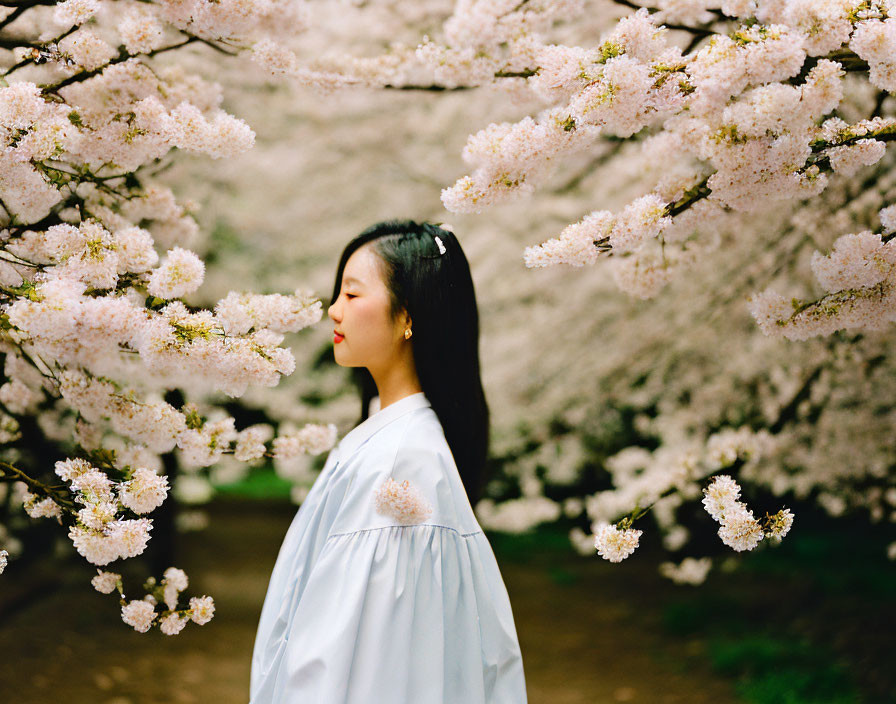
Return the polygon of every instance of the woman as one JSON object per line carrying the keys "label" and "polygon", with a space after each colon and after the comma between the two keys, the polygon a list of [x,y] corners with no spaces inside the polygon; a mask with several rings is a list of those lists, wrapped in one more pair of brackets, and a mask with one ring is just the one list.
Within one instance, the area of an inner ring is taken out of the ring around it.
{"label": "woman", "polygon": [[488,412],[479,375],[477,307],[469,265],[454,234],[444,228],[410,221],[389,221],[367,229],[348,244],[340,259],[329,316],[334,322],[334,353],[337,364],[356,368],[362,397],[362,419],[334,448],[288,530],[275,565],[261,615],[252,661],[250,704],[526,704],[522,660],[509,599],[493,553],[471,507],[481,495],[488,440]]}

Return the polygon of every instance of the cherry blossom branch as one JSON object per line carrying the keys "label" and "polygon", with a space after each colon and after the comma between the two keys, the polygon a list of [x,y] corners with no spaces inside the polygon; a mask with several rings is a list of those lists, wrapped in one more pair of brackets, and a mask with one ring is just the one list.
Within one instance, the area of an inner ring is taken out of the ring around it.
{"label": "cherry blossom branch", "polygon": [[41,269],[43,265],[38,264],[28,261],[9,251],[4,247],[0,247],[0,258],[10,263],[37,269]]}
{"label": "cherry blossom branch", "polygon": [[0,48],[11,50],[18,48],[28,48],[39,49],[45,46],[44,44],[31,42],[20,38],[13,38],[0,36]]}
{"label": "cherry blossom branch", "polygon": [[676,201],[668,206],[666,210],[666,214],[672,217],[683,212],[701,200],[709,196],[712,192],[708,185],[709,176],[708,176],[688,190]]}
{"label": "cherry blossom branch", "polygon": [[[15,10],[3,19],[0,23],[0,30],[17,20],[23,13],[37,5],[42,5],[55,4],[54,0],[45,0],[45,1],[27,5],[17,6]],[[6,7],[12,7],[15,5],[9,4],[5,4]]]}
{"label": "cherry blossom branch", "polygon": [[9,0],[0,1],[0,7],[6,7],[25,8],[25,9],[37,6],[50,6],[58,4],[58,0],[26,0],[22,2],[17,2]]}
{"label": "cherry blossom branch", "polygon": [[[481,88],[481,85],[470,85],[448,86],[437,84],[403,84],[397,85],[388,83],[381,86],[382,89],[408,91],[439,92],[466,91]],[[515,72],[499,71],[493,74],[495,78],[528,78],[537,74],[538,68]]]}
{"label": "cherry blossom branch", "polygon": [[891,95],[886,91],[880,90],[882,91],[878,91],[875,101],[875,104],[870,115],[870,118],[878,117],[882,116],[882,111],[883,105],[887,98]]}
{"label": "cherry blossom branch", "polygon": [[[93,70],[80,72],[73,75],[56,83],[42,87],[43,94],[56,93],[61,89],[69,85],[82,82],[100,74],[109,66],[121,63],[135,57],[122,48],[117,56],[102,66]],[[140,55],[150,57],[172,50],[180,48],[196,41],[205,41],[191,35],[189,38],[179,43],[170,45],[153,50]]]}
{"label": "cherry blossom branch", "polygon": [[0,481],[10,482],[15,481],[20,481],[26,484],[33,493],[37,493],[52,499],[55,503],[68,509],[73,512],[77,510],[77,506],[73,500],[68,497],[69,492],[64,485],[47,485],[35,479],[16,467],[0,459],[0,471],[2,475]]}
{"label": "cherry blossom branch", "polygon": [[[651,6],[638,4],[629,0],[611,0],[616,4],[636,10],[647,9],[650,14],[657,14],[661,9]],[[706,11],[717,16],[717,21],[729,21],[732,19],[726,15],[720,10],[716,8],[706,8]],[[664,23],[665,26],[671,29],[680,29],[686,31],[704,31],[705,27],[695,28],[683,25],[673,25]],[[718,34],[717,33],[709,29],[708,34]]]}
{"label": "cherry blossom branch", "polygon": [[601,154],[593,159],[583,168],[571,178],[567,181],[553,190],[553,194],[561,194],[568,193],[574,190],[598,167],[608,162],[619,153],[625,143],[620,140],[613,142],[611,147],[605,153]]}
{"label": "cherry blossom branch", "polygon": [[768,427],[769,431],[774,434],[778,434],[788,422],[796,417],[796,412],[801,403],[804,399],[808,398],[811,393],[813,385],[819,378],[823,370],[831,364],[827,362],[815,366],[815,367],[792,396],[790,400],[779,410],[777,418]]}
{"label": "cherry blossom branch", "polygon": [[832,171],[829,154],[823,152],[833,146],[846,146],[853,145],[862,140],[871,139],[881,142],[887,142],[896,140],[896,125],[891,125],[877,131],[871,131],[866,134],[852,136],[833,143],[821,140],[816,141],[811,145],[812,153],[806,162],[805,166],[798,170],[803,173],[814,165],[823,171]]}
{"label": "cherry blossom branch", "polygon": [[389,90],[411,91],[434,92],[443,92],[466,91],[482,87],[475,85],[447,86],[435,84],[422,85],[410,84],[395,85],[393,84],[385,84],[380,87]]}
{"label": "cherry blossom branch", "polygon": [[817,66],[820,61],[825,60],[835,61],[841,64],[844,71],[851,72],[868,72],[869,68],[869,64],[854,53],[847,50],[829,53],[827,56],[810,56],[806,58],[799,72],[790,78],[781,82],[791,85],[799,85],[804,83],[810,72]]}
{"label": "cherry blossom branch", "polygon": [[18,46],[24,46],[32,48],[30,54],[12,66],[3,73],[4,77],[25,66],[32,64],[38,64],[48,48],[54,45],[77,30],[79,26],[75,25],[49,41],[42,43],[22,43],[16,39],[9,40],[11,45],[6,48],[15,48]]}
{"label": "cherry blossom branch", "polygon": [[[873,139],[885,142],[896,140],[896,125],[886,127],[877,131],[872,131],[866,134],[853,136],[833,143],[819,140],[812,145],[813,156],[808,159],[806,166],[800,169],[800,173],[805,172],[808,167],[815,166],[824,171],[832,171],[829,157],[821,152],[832,146],[841,146],[853,144],[863,139]],[[665,214],[673,217],[683,212],[701,200],[711,195],[712,191],[708,185],[709,175],[689,189],[676,201],[666,206]],[[600,251],[609,252],[612,248],[609,243],[610,237],[607,235],[592,242]],[[895,234],[888,234],[882,241],[889,241]]]}

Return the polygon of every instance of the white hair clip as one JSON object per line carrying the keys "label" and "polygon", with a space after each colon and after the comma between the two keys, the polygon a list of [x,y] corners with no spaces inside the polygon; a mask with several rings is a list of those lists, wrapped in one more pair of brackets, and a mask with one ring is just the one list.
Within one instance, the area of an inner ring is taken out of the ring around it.
{"label": "white hair clip", "polygon": [[440,255],[445,253],[446,252],[446,248],[443,243],[440,237],[439,236],[435,236],[435,240],[438,246],[440,251]]}

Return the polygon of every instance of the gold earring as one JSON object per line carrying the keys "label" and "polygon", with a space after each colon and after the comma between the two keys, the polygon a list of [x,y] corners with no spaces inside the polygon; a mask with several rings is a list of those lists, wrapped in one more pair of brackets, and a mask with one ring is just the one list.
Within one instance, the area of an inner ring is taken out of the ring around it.
{"label": "gold earring", "polygon": [[406,328],[404,333],[405,339],[409,339],[411,337],[412,333],[411,329],[410,328]]}

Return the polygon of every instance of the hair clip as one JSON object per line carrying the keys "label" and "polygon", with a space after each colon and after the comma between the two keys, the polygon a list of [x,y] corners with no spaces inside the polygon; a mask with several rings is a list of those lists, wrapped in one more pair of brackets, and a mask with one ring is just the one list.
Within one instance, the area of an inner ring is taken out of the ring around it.
{"label": "hair clip", "polygon": [[439,236],[435,236],[434,238],[438,246],[440,251],[440,255],[444,254],[447,250]]}

